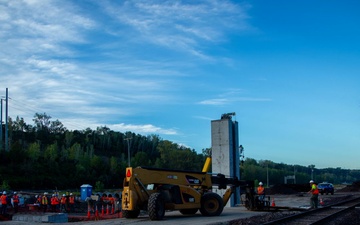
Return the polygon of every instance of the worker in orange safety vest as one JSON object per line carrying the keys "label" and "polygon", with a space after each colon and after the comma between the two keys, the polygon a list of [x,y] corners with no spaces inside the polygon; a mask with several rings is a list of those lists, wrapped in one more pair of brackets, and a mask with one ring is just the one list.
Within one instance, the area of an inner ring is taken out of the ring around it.
{"label": "worker in orange safety vest", "polygon": [[313,180],[310,180],[310,185],[311,189],[310,189],[309,193],[311,193],[310,204],[312,209],[313,208],[318,208],[318,199],[319,191],[316,184]]}
{"label": "worker in orange safety vest", "polygon": [[259,200],[262,201],[264,200],[265,196],[265,189],[262,182],[259,182],[259,185],[257,189],[257,193],[259,196]]}
{"label": "worker in orange safety vest", "polygon": [[65,194],[63,194],[60,200],[60,211],[63,212],[67,212],[67,198]]}
{"label": "worker in orange safety vest", "polygon": [[34,206],[37,207],[38,211],[41,209],[41,201],[42,199],[41,195],[35,195],[35,197]]}
{"label": "worker in orange safety vest", "polygon": [[74,208],[75,204],[75,198],[73,194],[74,193],[70,193],[69,200],[68,198],[70,208],[70,212],[75,212],[75,206]]}
{"label": "worker in orange safety vest", "polygon": [[51,200],[51,206],[52,212],[54,212],[58,211],[60,201],[59,201],[58,197],[54,194],[53,193]]}
{"label": "worker in orange safety vest", "polygon": [[6,191],[3,191],[2,195],[0,196],[1,204],[2,204],[1,209],[1,214],[4,215],[6,214],[7,208],[7,202],[8,204],[7,198]]}
{"label": "worker in orange safety vest", "polygon": [[17,192],[14,192],[12,197],[12,201],[14,209],[14,213],[17,213],[18,212],[19,198],[17,194]]}

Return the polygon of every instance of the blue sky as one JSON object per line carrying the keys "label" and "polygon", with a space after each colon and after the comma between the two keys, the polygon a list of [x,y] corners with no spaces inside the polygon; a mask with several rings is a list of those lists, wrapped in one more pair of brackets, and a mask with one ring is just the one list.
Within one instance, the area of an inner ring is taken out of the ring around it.
{"label": "blue sky", "polygon": [[211,146],[211,120],[220,119],[222,113],[236,112],[235,120],[239,122],[240,142],[245,148],[245,157],[306,166],[313,164],[318,168],[334,167],[360,169],[360,18],[358,1],[288,1],[284,0],[262,1],[255,0],[243,1],[214,0],[194,1],[139,0],[134,1],[2,0],[0,4],[0,95],[5,96],[5,89],[9,88],[9,117],[21,116],[31,125],[34,114],[46,112],[54,120],[59,119],[69,130],[95,129],[99,126],[106,126],[113,130],[124,132],[129,131],[144,135],[157,134],[162,138],[194,149],[198,152]]}

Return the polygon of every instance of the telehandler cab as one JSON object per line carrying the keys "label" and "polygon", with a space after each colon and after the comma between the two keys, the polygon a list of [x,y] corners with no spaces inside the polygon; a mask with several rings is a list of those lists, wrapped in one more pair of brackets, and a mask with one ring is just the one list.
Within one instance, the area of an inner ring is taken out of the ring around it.
{"label": "telehandler cab", "polygon": [[[229,178],[222,174],[214,174],[207,173],[211,159],[208,158],[205,164],[202,172],[198,172],[181,170],[175,170],[141,167],[134,168],[130,167],[126,168],[126,176],[123,183],[122,202],[122,213],[124,218],[138,218],[141,209],[147,211],[151,220],[159,220],[163,219],[166,210],[178,210],[183,214],[194,214],[199,210],[203,216],[218,216],[222,213],[224,205],[226,205],[230,197],[237,187],[241,187],[245,189],[245,206],[251,210],[255,209],[254,181],[243,181],[236,178]],[[215,185],[219,189],[227,189],[224,195],[221,198],[217,193],[211,192]]]}

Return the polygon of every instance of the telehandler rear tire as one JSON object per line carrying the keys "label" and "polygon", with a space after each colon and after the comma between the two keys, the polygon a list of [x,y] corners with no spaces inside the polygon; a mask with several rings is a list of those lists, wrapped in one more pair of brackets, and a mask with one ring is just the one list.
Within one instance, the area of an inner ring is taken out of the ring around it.
{"label": "telehandler rear tire", "polygon": [[122,210],[122,216],[125,218],[131,219],[132,218],[137,218],[139,216],[140,212],[140,210],[130,210],[132,211],[128,210]]}
{"label": "telehandler rear tire", "polygon": [[201,198],[201,206],[200,211],[203,216],[218,216],[222,213],[224,206],[222,198],[217,194],[215,193],[205,193]]}
{"label": "telehandler rear tire", "polygon": [[148,208],[149,218],[152,220],[162,220],[165,214],[165,202],[163,197],[161,193],[157,192],[152,194],[151,194],[148,201]]}

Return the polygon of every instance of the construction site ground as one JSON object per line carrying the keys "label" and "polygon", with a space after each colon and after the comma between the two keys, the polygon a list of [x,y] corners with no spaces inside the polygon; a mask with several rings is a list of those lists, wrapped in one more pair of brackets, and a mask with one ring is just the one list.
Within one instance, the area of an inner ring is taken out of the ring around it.
{"label": "construction site ground", "polygon": [[[248,221],[256,221],[260,219],[263,221],[267,218],[280,217],[291,213],[295,213],[294,211],[285,209],[273,210],[269,212],[250,211],[242,206],[236,207],[225,207],[223,212],[220,216],[212,217],[204,217],[198,212],[194,215],[186,216],[177,211],[167,211],[165,214],[165,218],[161,222],[161,224],[182,225],[198,224],[203,225],[214,224],[256,224],[256,222],[252,223]],[[151,221],[145,213],[141,213],[138,218],[134,219],[119,218],[121,214],[106,215],[102,217],[101,212],[97,221],[94,214],[90,214],[90,220],[87,215],[77,214],[69,214],[69,218],[73,218],[75,222],[60,223],[67,225],[104,225],[127,224],[142,224],[151,225],[159,224],[159,221]],[[276,187],[278,193],[273,190],[269,190],[270,201],[280,208],[285,207],[294,208],[298,208],[303,210],[309,208],[310,204],[310,194],[306,192],[299,192],[289,193],[290,191],[282,186],[280,187]],[[334,195],[319,195],[320,202],[325,205],[338,201],[350,195],[359,195],[360,193],[358,189],[349,188],[336,191]],[[26,224],[35,225],[40,223],[23,221],[1,221],[0,225],[21,225]],[[242,223],[241,221],[247,221],[246,223]]]}
{"label": "construction site ground", "polygon": [[[183,215],[177,211],[169,211],[165,213],[165,219],[160,222],[164,224],[174,225],[179,224],[187,225],[200,224],[228,224],[229,222],[261,215],[275,212],[266,212],[250,211],[241,205],[237,207],[225,207],[223,212],[220,216],[212,217],[204,217],[199,212],[194,215],[188,216]],[[69,215],[69,218],[79,218],[78,222],[60,223],[62,224],[81,225],[85,224],[90,225],[104,225],[127,224],[141,224],[154,225],[159,223],[159,221],[151,221],[145,213],[141,213],[141,215],[136,219],[119,218],[120,214],[106,215],[102,218],[101,213],[97,221],[93,213],[88,220],[87,215]],[[270,196],[271,200],[274,200],[275,205],[278,206],[296,208],[305,208],[309,207],[309,194],[305,193],[300,193],[296,194],[276,194]],[[18,225],[27,224],[35,225],[40,223],[32,222],[32,223],[25,221],[4,221],[0,224]],[[324,202],[329,201],[333,198],[348,195],[348,193],[343,193],[339,194],[322,196]]]}

